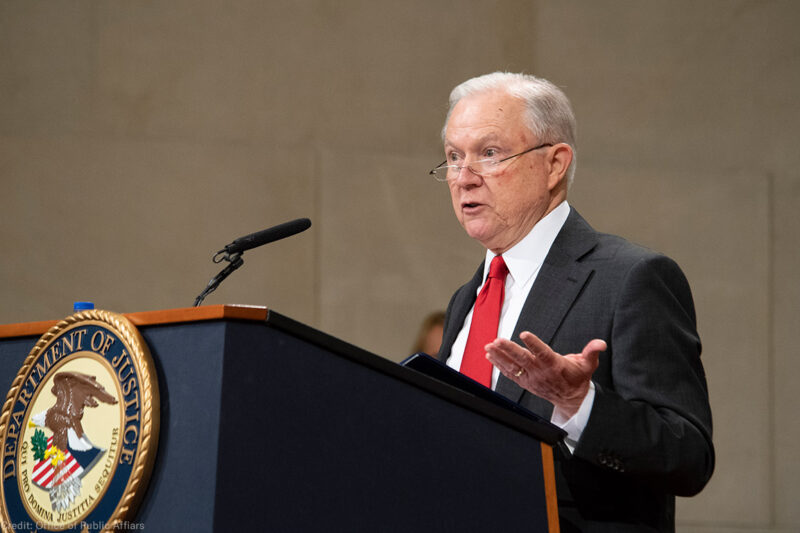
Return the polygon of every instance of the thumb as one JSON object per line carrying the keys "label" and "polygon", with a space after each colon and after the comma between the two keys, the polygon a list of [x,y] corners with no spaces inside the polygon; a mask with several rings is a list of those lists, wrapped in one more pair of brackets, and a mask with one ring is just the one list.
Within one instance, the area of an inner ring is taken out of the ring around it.
{"label": "thumb", "polygon": [[583,358],[591,362],[596,367],[599,362],[599,354],[607,350],[607,343],[601,339],[592,339],[583,349],[581,354]]}

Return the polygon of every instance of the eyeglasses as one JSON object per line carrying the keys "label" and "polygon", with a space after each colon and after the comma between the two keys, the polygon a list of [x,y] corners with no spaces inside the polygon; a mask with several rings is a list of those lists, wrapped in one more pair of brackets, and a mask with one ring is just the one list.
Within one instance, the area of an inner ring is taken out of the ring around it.
{"label": "eyeglasses", "polygon": [[448,165],[446,160],[429,172],[437,181],[444,182],[450,179],[455,179],[459,176],[462,169],[466,168],[471,172],[477,175],[484,176],[492,176],[500,172],[499,165],[504,162],[541,148],[554,146],[552,143],[544,143],[519,153],[512,155],[502,159],[495,159],[489,158],[476,161],[464,166],[454,165]]}

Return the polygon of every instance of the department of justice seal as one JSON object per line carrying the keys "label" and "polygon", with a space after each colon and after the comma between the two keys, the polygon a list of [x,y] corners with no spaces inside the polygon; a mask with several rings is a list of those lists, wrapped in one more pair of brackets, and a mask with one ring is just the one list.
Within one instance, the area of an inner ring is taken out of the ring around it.
{"label": "department of justice seal", "polygon": [[113,531],[130,524],[147,484],[157,450],[159,423],[159,399],[156,372],[146,344],[134,326],[122,315],[100,310],[89,310],[72,315],[51,328],[34,346],[12,384],[0,417],[0,449],[2,453],[2,482],[0,486],[0,525],[3,531],[71,531],[78,532]]}

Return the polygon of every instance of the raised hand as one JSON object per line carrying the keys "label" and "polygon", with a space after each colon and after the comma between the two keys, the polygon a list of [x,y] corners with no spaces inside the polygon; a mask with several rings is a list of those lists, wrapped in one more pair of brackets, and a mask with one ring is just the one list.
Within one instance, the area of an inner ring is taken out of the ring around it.
{"label": "raised hand", "polygon": [[606,341],[598,339],[590,340],[581,353],[561,355],[555,352],[545,343],[533,334],[527,331],[519,335],[526,347],[506,339],[499,338],[486,345],[487,359],[507,377],[529,391],[551,402],[565,414],[571,416],[577,411],[589,390],[591,377],[598,366],[599,354],[607,349]]}

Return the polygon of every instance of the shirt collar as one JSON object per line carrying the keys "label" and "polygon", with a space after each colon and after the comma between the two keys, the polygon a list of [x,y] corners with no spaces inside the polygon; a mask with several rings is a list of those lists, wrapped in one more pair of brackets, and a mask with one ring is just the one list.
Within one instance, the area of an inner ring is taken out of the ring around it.
{"label": "shirt collar", "polygon": [[[569,204],[565,200],[543,218],[535,224],[531,231],[519,242],[502,255],[514,284],[519,283],[523,285],[539,270],[551,246],[564,224],[570,212]],[[487,277],[491,261],[495,255],[492,251],[487,249],[484,264],[483,281]]]}

